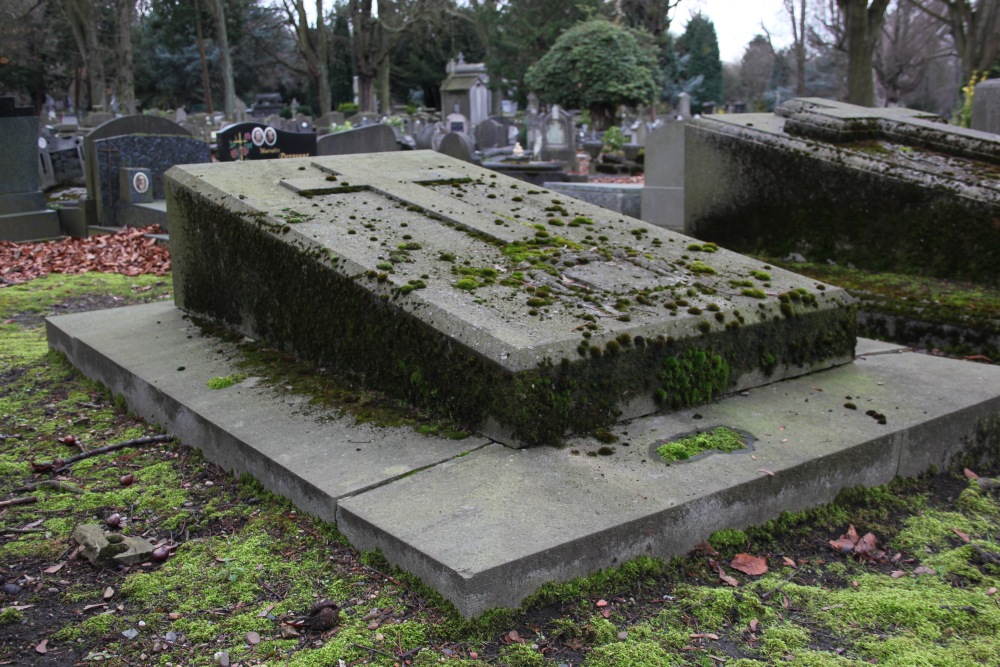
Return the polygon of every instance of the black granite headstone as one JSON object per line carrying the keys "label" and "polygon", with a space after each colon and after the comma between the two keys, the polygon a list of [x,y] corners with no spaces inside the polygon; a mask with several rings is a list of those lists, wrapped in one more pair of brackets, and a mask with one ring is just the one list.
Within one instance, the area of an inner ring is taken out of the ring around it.
{"label": "black granite headstone", "polygon": [[94,147],[97,177],[97,188],[93,194],[97,200],[98,216],[101,224],[107,226],[117,226],[121,224],[117,217],[118,204],[121,199],[120,170],[124,168],[147,168],[152,179],[151,187],[153,199],[166,199],[162,173],[172,166],[179,164],[208,163],[211,158],[209,145],[193,137],[176,135],[128,135],[100,139],[94,142]]}
{"label": "black granite headstone", "polygon": [[301,133],[287,132],[268,125],[255,122],[245,122],[227,126],[217,133],[217,157],[220,162],[288,158],[313,156],[317,155],[317,142],[315,133]]}

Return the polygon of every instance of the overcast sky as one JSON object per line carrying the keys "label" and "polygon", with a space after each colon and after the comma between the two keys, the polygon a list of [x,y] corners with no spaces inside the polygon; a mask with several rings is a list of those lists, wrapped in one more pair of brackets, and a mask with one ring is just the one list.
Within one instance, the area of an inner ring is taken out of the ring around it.
{"label": "overcast sky", "polygon": [[682,33],[690,15],[699,10],[711,19],[717,32],[721,59],[725,62],[740,61],[746,45],[757,34],[761,34],[761,22],[770,31],[775,48],[784,47],[791,42],[789,22],[781,0],[683,0],[679,6],[671,26],[671,32],[678,35]]}

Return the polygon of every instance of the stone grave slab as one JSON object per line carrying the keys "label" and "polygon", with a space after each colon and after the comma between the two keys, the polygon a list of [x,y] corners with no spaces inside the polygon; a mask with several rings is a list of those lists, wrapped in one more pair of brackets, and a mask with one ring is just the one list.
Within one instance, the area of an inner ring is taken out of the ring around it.
{"label": "stone grave slab", "polygon": [[328,367],[364,376],[368,382],[418,404],[433,404],[492,438],[513,446],[559,442],[566,434],[605,427],[621,419],[707,402],[719,396],[852,360],[856,324],[853,304],[846,292],[600,208],[426,150],[400,153],[174,167],[168,174],[168,208],[176,304],[187,312],[212,319]]}
{"label": "stone grave slab", "polygon": [[[958,462],[995,461],[1000,446],[1000,368],[910,352],[897,346],[859,339],[855,363],[753,389],[707,405],[645,417],[611,427],[603,442],[588,436],[572,438],[564,448],[541,447],[513,450],[474,436],[458,441],[425,436],[410,428],[373,426],[315,406],[310,397],[250,378],[223,390],[208,389],[210,379],[244,372],[238,343],[212,335],[168,302],[66,315],[47,320],[48,342],[88,376],[125,398],[132,411],[176,434],[183,444],[200,447],[207,459],[232,472],[252,474],[265,488],[289,498],[300,510],[334,522],[358,549],[380,548],[386,557],[440,592],[468,617],[496,607],[515,607],[545,582],[566,580],[640,556],[680,556],[718,529],[743,527],[830,501],[845,487],[879,484]],[[650,451],[661,442],[723,424],[752,436],[750,450],[710,454],[667,466]],[[844,406],[848,395],[859,409]]]}
{"label": "stone grave slab", "polygon": [[685,126],[683,195],[686,233],[737,250],[781,256],[798,253],[813,261],[831,261],[876,271],[891,271],[1000,284],[1000,140],[1000,136],[945,124],[930,114],[904,109],[872,109],[811,98],[789,100],[774,114],[729,114],[698,118]]}

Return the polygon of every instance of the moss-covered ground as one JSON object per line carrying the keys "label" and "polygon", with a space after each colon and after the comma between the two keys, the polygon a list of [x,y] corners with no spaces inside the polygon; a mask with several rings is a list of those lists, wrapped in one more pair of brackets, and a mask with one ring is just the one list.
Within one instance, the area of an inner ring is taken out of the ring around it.
{"label": "moss-covered ground", "polygon": [[[35,503],[0,505],[0,661],[11,665],[235,665],[319,667],[346,665],[588,665],[596,667],[683,665],[922,666],[1000,665],[1000,494],[990,478],[999,470],[978,470],[979,480],[953,470],[877,489],[846,492],[833,504],[746,530],[719,532],[692,554],[666,562],[641,558],[612,571],[542,590],[521,610],[492,612],[474,621],[461,620],[444,600],[374,554],[357,553],[332,527],[301,514],[248,479],[235,479],[204,461],[190,443],[171,442],[124,449],[81,460],[53,478],[73,485],[39,485],[54,475],[33,472],[32,465],[161,431],[122,410],[102,388],[85,380],[62,358],[46,351],[40,315],[93,305],[122,304],[163,297],[169,280],[89,275],[52,277],[0,290],[0,502],[33,496]],[[121,516],[118,532],[144,537],[169,549],[167,561],[99,571],[78,554],[70,535],[78,523],[103,522],[113,513]],[[878,539],[875,551],[860,559],[830,546],[851,526]],[[329,629],[311,626],[309,609],[324,598],[340,607],[338,623]],[[732,565],[738,553],[766,559],[768,572],[751,577]]]}

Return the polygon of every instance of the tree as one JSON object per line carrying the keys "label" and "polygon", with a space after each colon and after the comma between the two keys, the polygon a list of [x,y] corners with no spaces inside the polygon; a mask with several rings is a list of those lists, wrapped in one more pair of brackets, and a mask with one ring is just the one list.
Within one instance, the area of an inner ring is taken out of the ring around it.
{"label": "tree", "polygon": [[618,12],[625,24],[629,27],[644,30],[656,38],[668,31],[671,23],[671,12],[679,5],[682,0],[619,0],[618,5]]}
{"label": "tree", "polygon": [[877,79],[885,93],[886,103],[890,107],[902,104],[905,98],[919,88],[928,72],[932,60],[949,57],[953,53],[946,27],[934,18],[918,10],[912,3],[903,2],[887,13],[882,32],[882,36],[876,48],[874,62]]}
{"label": "tree", "polygon": [[691,90],[692,100],[692,111],[699,113],[703,104],[707,102],[718,104],[723,101],[722,68],[716,32],[712,21],[699,11],[688,22],[678,44],[681,57],[687,59],[685,65],[686,75],[691,78],[702,78]]}
{"label": "tree", "polygon": [[525,84],[525,75],[528,69],[548,52],[566,31],[577,24],[605,14],[608,8],[603,0],[508,0],[500,6],[493,30],[487,63],[489,75],[498,85],[502,83],[513,96],[523,102],[530,91]]}
{"label": "tree", "polygon": [[772,81],[776,59],[774,50],[770,41],[762,35],[757,35],[748,44],[741,59],[740,68],[740,84],[738,89],[741,97],[754,111],[762,111],[766,109],[765,94],[768,90]]}
{"label": "tree", "polygon": [[212,0],[210,7],[214,16],[220,60],[220,66],[222,73],[224,96],[224,111],[226,119],[233,119],[235,114],[235,87],[234,76],[228,37],[228,28],[226,22],[226,15],[223,0]]}
{"label": "tree", "polygon": [[615,109],[619,104],[635,105],[652,102],[658,93],[656,53],[650,39],[628,29],[601,19],[581,23],[565,32],[542,59],[526,72],[525,81],[530,88],[537,91],[543,99],[570,107],[589,108],[595,129],[603,129],[614,116]]}
{"label": "tree", "polygon": [[936,20],[947,26],[961,62],[963,82],[968,82],[975,72],[988,72],[995,63],[1000,52],[1000,0],[936,0],[932,2],[925,0],[905,0]]}
{"label": "tree", "polygon": [[798,0],[798,5],[796,9],[796,0],[783,0],[785,9],[788,14],[793,36],[792,51],[794,55],[796,70],[795,94],[799,96],[805,95],[806,85],[806,61],[807,57],[806,44],[806,26],[807,0]]}
{"label": "tree", "polygon": [[72,31],[86,74],[88,105],[107,109],[106,83],[104,60],[98,37],[99,26],[97,13],[101,10],[100,4],[85,0],[59,0]]}
{"label": "tree", "polygon": [[875,98],[873,72],[873,55],[890,0],[851,0],[836,0],[843,17],[844,32],[848,61],[848,103],[864,106],[875,106]]}
{"label": "tree", "polygon": [[324,24],[325,16],[322,0],[315,0],[316,26],[312,28],[309,24],[304,0],[281,0],[288,25],[294,30],[299,51],[305,63],[308,74],[318,99],[319,116],[331,110],[330,79],[328,69],[327,29]]}

